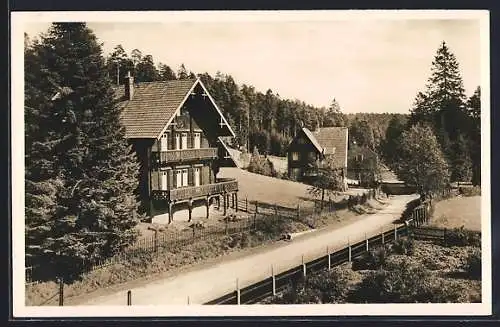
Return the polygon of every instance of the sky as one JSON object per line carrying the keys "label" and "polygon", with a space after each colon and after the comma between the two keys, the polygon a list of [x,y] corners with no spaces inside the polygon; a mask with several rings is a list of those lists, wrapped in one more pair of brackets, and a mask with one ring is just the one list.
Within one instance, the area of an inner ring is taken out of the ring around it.
{"label": "sky", "polygon": [[[242,20],[165,20],[157,22],[139,21],[89,21],[88,25],[103,44],[104,53],[108,53],[120,43],[128,53],[137,48],[145,55],[150,53],[156,63],[162,62],[177,70],[182,63],[190,70],[199,73],[207,72],[214,76],[217,71],[230,75],[240,84],[252,85],[261,92],[271,89],[282,98],[297,99],[318,107],[328,106],[335,97],[344,113],[365,112],[408,112],[418,91],[423,91],[431,72],[431,63],[441,42],[445,41],[458,60],[467,96],[472,94],[481,81],[480,58],[480,24],[478,19],[434,19],[350,19]],[[23,29],[32,37],[48,30],[49,23],[26,23]]]}

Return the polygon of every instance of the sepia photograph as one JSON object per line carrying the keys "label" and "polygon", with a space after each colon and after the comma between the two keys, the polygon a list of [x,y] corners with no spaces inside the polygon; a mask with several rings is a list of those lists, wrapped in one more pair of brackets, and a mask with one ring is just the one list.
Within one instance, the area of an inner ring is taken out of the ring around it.
{"label": "sepia photograph", "polygon": [[63,12],[12,12],[12,193],[13,303],[15,316],[129,316],[376,315],[491,315],[491,290],[489,18],[488,11],[398,11],[307,11]]}

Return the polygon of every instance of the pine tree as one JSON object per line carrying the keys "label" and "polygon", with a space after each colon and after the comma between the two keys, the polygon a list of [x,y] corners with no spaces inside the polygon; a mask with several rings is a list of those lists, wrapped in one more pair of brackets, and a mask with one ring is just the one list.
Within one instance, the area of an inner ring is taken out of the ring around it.
{"label": "pine tree", "polygon": [[44,254],[44,240],[49,237],[56,213],[60,209],[57,203],[57,194],[63,189],[62,177],[55,167],[56,158],[55,145],[61,138],[52,129],[54,119],[51,98],[54,87],[47,82],[52,78],[47,74],[42,74],[40,58],[41,47],[36,41],[34,45],[27,44],[24,52],[25,74],[25,241],[26,264],[30,266],[37,266],[43,262]]}
{"label": "pine tree", "polygon": [[450,166],[452,179],[463,175],[464,166],[457,166],[467,161],[462,159],[463,152],[456,152],[462,146],[456,143],[464,136],[468,135],[469,121],[465,104],[465,93],[457,59],[450,50],[445,42],[442,42],[432,63],[431,72],[431,76],[428,80],[425,92],[419,92],[411,112],[410,122],[412,125],[422,123],[430,124],[434,131],[438,139],[442,151]]}
{"label": "pine tree", "polygon": [[137,83],[144,82],[150,82],[155,81],[159,79],[159,74],[154,64],[153,56],[149,55],[145,55],[142,59],[137,65],[135,71],[135,79]]}
{"label": "pine tree", "polygon": [[171,80],[175,80],[177,78],[175,73],[168,65],[160,63],[159,66],[159,79],[165,81]]}
{"label": "pine tree", "polygon": [[469,132],[470,132],[470,152],[472,164],[472,181],[474,185],[480,185],[481,181],[481,101],[480,103],[481,95],[481,91],[479,85],[474,93],[467,102],[467,106],[471,124]]}
{"label": "pine tree", "polygon": [[[48,236],[44,239],[28,240],[29,245],[40,246],[43,252],[43,261],[55,269],[58,274],[65,273],[70,276],[79,273],[85,260],[94,260],[109,257],[135,240],[134,226],[138,223],[138,203],[136,193],[138,185],[138,164],[124,136],[124,128],[120,122],[120,109],[115,103],[111,82],[106,75],[106,68],[101,48],[94,34],[82,23],[54,23],[49,32],[36,50],[41,76],[30,81],[27,90],[31,88],[40,91],[46,101],[40,106],[34,103],[35,108],[46,115],[30,121],[37,133],[32,133],[34,140],[45,140],[38,135],[49,135],[48,150],[41,155],[50,168],[49,194],[54,196],[47,203],[54,202],[58,210],[48,211],[44,216],[43,228]],[[27,147],[27,175],[35,176],[34,155],[38,153]],[[27,203],[27,212],[37,209],[31,204]]]}
{"label": "pine tree", "polygon": [[128,73],[129,72],[134,73],[134,63],[127,55],[122,45],[117,45],[113,51],[110,55],[107,60],[107,69],[109,77],[115,85],[119,85],[123,84]]}

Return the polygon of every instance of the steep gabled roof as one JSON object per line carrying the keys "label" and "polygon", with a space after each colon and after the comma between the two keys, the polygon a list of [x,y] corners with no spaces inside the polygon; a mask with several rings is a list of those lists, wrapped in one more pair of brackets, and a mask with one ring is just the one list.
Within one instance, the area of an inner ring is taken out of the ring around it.
{"label": "steep gabled roof", "polygon": [[304,127],[302,130],[304,133],[306,135],[317,150],[320,154],[321,153],[323,152],[323,148],[314,135],[310,130]]}
{"label": "steep gabled roof", "polygon": [[348,135],[348,131],[347,127],[326,127],[318,130],[319,131],[312,132],[317,141],[322,147],[324,150],[324,154],[333,156],[334,165],[337,167],[347,167],[347,157]]}
{"label": "steep gabled roof", "polygon": [[123,85],[115,89],[115,96],[123,110],[121,118],[125,128],[125,133],[127,138],[158,138],[167,126],[168,126],[196,86],[200,84],[208,96],[211,102],[234,137],[233,131],[220,110],[206,89],[202,82],[198,79],[179,80],[146,82],[134,84],[134,90],[132,100],[125,99],[125,90]]}

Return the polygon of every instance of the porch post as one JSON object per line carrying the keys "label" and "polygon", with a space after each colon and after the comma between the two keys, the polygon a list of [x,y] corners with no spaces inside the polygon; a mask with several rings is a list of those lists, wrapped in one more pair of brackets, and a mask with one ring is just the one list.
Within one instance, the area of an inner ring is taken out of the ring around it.
{"label": "porch post", "polygon": [[227,203],[227,196],[225,192],[223,195],[224,202],[223,200],[223,215],[225,216],[227,213],[227,207],[226,209]]}
{"label": "porch post", "polygon": [[238,196],[237,192],[234,193],[236,205],[235,207],[235,211],[238,212]]}

